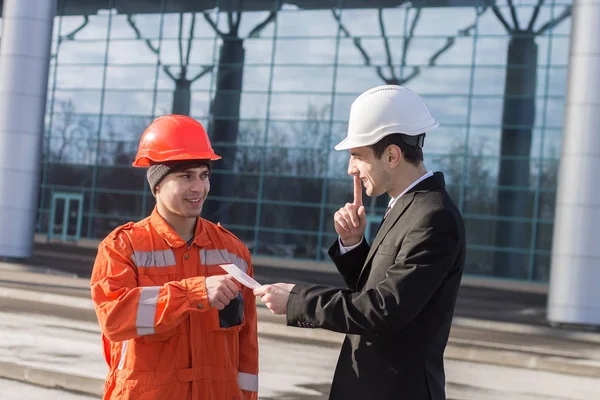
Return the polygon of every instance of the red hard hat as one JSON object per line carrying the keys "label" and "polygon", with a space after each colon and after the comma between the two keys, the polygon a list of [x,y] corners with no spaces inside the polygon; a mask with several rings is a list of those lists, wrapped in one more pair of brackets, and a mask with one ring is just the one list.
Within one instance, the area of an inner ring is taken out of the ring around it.
{"label": "red hard hat", "polygon": [[203,126],[193,118],[182,115],[171,114],[157,118],[148,126],[141,137],[136,158],[132,165],[136,167],[149,167],[153,161],[159,163],[169,161],[205,159],[216,160],[222,158],[214,153],[207,134]]}

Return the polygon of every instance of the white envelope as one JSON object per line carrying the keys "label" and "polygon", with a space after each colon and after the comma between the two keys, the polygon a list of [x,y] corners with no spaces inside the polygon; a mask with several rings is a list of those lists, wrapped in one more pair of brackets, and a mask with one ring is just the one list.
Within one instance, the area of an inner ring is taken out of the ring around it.
{"label": "white envelope", "polygon": [[224,269],[227,273],[231,275],[239,282],[243,285],[251,289],[257,288],[261,286],[258,282],[244,272],[234,264],[220,264],[220,267]]}

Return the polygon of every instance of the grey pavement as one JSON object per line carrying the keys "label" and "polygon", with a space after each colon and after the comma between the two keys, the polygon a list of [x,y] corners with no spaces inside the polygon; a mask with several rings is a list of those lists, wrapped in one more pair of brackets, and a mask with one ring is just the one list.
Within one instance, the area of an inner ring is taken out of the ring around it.
{"label": "grey pavement", "polygon": [[[10,363],[24,367],[31,367],[32,371],[58,370],[63,373],[88,379],[85,383],[75,387],[72,380],[45,381],[40,384],[56,387],[50,390],[7,380],[0,380],[0,399],[15,400],[19,398],[47,398],[66,400],[100,398],[106,367],[102,356],[98,326],[92,323],[36,314],[0,312],[0,367]],[[600,396],[600,379],[533,370],[452,360],[446,360],[448,400],[486,400],[499,399],[522,400],[597,400]],[[259,394],[261,400],[326,400],[328,395],[339,346],[329,346],[276,339],[262,336],[259,338],[260,352]],[[88,393],[82,395],[71,393],[64,389],[77,390]]]}

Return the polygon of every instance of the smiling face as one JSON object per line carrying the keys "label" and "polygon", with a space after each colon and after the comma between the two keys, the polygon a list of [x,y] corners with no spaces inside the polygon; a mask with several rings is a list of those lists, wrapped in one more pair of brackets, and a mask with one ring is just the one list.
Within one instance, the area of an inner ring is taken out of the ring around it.
{"label": "smiling face", "polygon": [[352,176],[358,176],[361,180],[367,195],[371,197],[377,197],[389,191],[391,183],[390,174],[390,170],[383,156],[379,160],[375,156],[372,148],[365,146],[350,149],[350,157],[348,170],[348,174]]}
{"label": "smiling face", "polygon": [[159,213],[168,221],[172,219],[181,219],[196,218],[200,216],[202,208],[210,189],[210,170],[205,164],[197,164],[170,173],[162,179],[156,188],[155,192]]}

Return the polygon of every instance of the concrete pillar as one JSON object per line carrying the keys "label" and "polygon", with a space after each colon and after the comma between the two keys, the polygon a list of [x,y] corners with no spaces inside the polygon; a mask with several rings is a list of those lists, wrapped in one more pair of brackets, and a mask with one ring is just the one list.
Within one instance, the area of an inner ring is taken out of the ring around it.
{"label": "concrete pillar", "polygon": [[571,39],[563,141],[558,186],[547,317],[550,322],[571,324],[600,325],[600,175],[600,60],[600,0],[574,0],[571,27]]}
{"label": "concrete pillar", "polygon": [[0,48],[0,257],[17,258],[31,257],[36,216],[39,185],[41,146],[43,134],[53,22],[56,9],[56,0],[3,0],[2,33]]}

